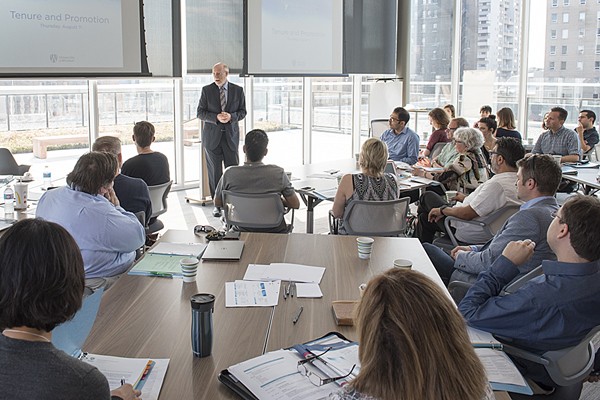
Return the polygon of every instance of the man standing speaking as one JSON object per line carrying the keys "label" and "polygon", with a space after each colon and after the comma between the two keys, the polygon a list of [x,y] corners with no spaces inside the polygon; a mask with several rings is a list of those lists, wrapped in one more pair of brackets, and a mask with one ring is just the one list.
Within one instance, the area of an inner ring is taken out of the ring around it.
{"label": "man standing speaking", "polygon": [[[211,196],[214,202],[215,188],[221,177],[223,169],[223,163],[225,168],[230,166],[239,164],[239,129],[238,122],[246,116],[245,98],[243,89],[227,80],[229,72],[228,66],[222,63],[216,63],[212,69],[214,83],[203,87],[197,111],[197,117],[204,122],[202,130],[202,142],[206,156],[208,177]],[[215,207],[212,214],[218,218],[221,214],[220,207]]]}

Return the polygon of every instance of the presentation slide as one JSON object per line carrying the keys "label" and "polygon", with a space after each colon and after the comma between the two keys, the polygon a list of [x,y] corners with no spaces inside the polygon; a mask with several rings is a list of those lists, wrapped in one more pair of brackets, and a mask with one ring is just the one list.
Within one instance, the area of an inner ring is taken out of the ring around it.
{"label": "presentation slide", "polygon": [[257,0],[248,2],[248,74],[342,74],[343,16],[342,0]]}
{"label": "presentation slide", "polygon": [[21,72],[43,73],[66,72],[140,72],[140,51],[139,4],[137,0],[55,0],[51,1],[29,0],[1,0],[0,5],[0,43],[0,73]]}

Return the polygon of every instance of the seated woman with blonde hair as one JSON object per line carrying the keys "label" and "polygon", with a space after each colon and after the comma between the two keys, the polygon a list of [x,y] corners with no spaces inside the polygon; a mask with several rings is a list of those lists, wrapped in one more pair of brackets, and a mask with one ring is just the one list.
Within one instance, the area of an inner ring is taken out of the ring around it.
{"label": "seated woman with blonde hair", "polygon": [[494,398],[487,382],[485,371],[469,340],[464,320],[449,297],[431,280],[419,272],[397,268],[393,268],[375,277],[369,282],[356,312],[356,320],[359,337],[359,357],[361,368],[356,378],[338,392],[330,395],[330,400],[385,400],[408,399],[431,400],[478,400]]}
{"label": "seated woman with blonde hair", "polygon": [[[384,172],[385,167],[388,160],[388,153],[386,144],[380,140],[375,138],[370,138],[363,143],[359,157],[359,165],[362,171],[357,174],[347,174],[342,177],[336,193],[331,212],[335,218],[339,219],[343,218],[345,207],[353,200],[360,200],[379,201],[394,200],[399,198],[399,192],[396,177],[392,174]],[[347,233],[340,222],[338,233],[343,234]]]}

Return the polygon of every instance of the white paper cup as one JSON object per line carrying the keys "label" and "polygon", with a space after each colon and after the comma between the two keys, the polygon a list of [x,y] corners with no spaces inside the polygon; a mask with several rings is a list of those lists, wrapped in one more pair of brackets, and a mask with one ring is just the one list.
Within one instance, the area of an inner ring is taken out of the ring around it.
{"label": "white paper cup", "polygon": [[369,237],[359,237],[355,240],[357,241],[358,254],[359,258],[364,259],[369,259],[371,255],[372,251],[372,247],[374,242],[374,239]]}
{"label": "white paper cup", "polygon": [[399,268],[411,269],[412,267],[412,261],[405,259],[398,259],[394,260],[394,267]]}
{"label": "white paper cup", "polygon": [[27,183],[19,182],[14,184],[15,204],[15,210],[23,210],[27,208],[27,203],[28,187]]}
{"label": "white paper cup", "polygon": [[180,260],[180,264],[183,278],[183,281],[187,283],[196,282],[197,269],[199,261],[197,258],[185,258]]}
{"label": "white paper cup", "polygon": [[359,288],[359,293],[361,297],[363,296],[365,289],[366,291],[367,284],[365,283],[363,283],[359,285],[358,290]]}
{"label": "white paper cup", "polygon": [[451,202],[452,200],[458,193],[457,191],[449,190],[448,189],[445,193],[447,202]]}
{"label": "white paper cup", "polygon": [[552,155],[553,158],[556,163],[560,166],[562,157],[561,155]]}
{"label": "white paper cup", "polygon": [[534,138],[528,138],[527,141],[529,145],[532,145],[534,140],[532,139]]}

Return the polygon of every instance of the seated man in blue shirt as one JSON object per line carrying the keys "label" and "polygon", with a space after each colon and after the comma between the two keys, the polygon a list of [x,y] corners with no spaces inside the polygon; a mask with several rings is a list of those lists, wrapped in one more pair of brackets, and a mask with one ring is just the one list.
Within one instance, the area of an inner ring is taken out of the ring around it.
{"label": "seated man in blue shirt", "polygon": [[[532,279],[512,293],[501,295],[502,288],[519,274],[518,266],[527,262],[533,254],[536,244],[530,240],[510,242],[501,255],[487,271],[481,273],[478,280],[459,304],[459,309],[470,326],[492,333],[500,339],[515,346],[539,353],[566,348],[578,344],[592,329],[600,324],[600,274],[599,270],[600,248],[600,199],[590,196],[574,195],[555,214],[547,232],[547,242],[557,257],[557,261],[542,261],[543,274]],[[542,366],[520,359],[513,359],[524,375],[537,383],[550,387],[556,387]]]}
{"label": "seated man in blue shirt", "polygon": [[518,240],[530,239],[536,243],[534,254],[529,261],[519,267],[519,273],[518,278],[540,265],[543,260],[555,260],[556,256],[549,247],[546,238],[546,232],[553,219],[550,214],[558,209],[558,205],[554,197],[562,176],[561,169],[550,155],[534,155],[517,161],[518,170],[516,183],[518,199],[525,201],[518,212],[511,216],[496,233],[494,237],[483,245],[461,246],[454,247],[450,256],[437,246],[427,243],[423,243],[424,248],[442,279],[447,286],[451,281],[475,282],[479,273],[487,269],[501,254],[508,242]]}
{"label": "seated man in blue shirt", "polygon": [[383,133],[380,138],[387,145],[390,159],[396,161],[404,162],[410,165],[415,164],[418,159],[420,137],[406,125],[410,119],[410,114],[403,107],[396,107],[393,111],[389,119],[389,124],[390,128]]}
{"label": "seated man in blue shirt", "polygon": [[84,263],[86,286],[93,291],[100,287],[108,287],[134,263],[136,252],[145,242],[144,228],[133,213],[124,210],[120,205],[113,188],[113,181],[118,172],[118,160],[113,154],[102,152],[91,152],[80,157],[71,173],[67,175],[67,186],[47,191],[41,198],[36,210],[36,217],[57,223],[62,226],[73,236],[81,251]]}

